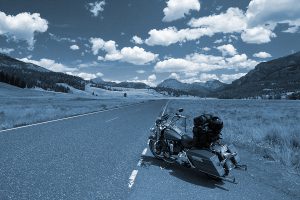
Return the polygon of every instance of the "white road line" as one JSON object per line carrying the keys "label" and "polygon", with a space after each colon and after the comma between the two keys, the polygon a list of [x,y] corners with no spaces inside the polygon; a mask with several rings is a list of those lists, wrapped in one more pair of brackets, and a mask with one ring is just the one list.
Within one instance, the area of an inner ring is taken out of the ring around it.
{"label": "white road line", "polygon": [[132,188],[132,187],[134,184],[134,182],[138,172],[138,170],[133,170],[130,177],[129,176],[129,180],[128,187],[131,188]]}
{"label": "white road line", "polygon": [[142,165],[143,159],[140,159],[137,165],[139,167]]}
{"label": "white road line", "polygon": [[[134,184],[138,171],[139,170],[133,170],[130,177],[129,176],[129,181],[128,186],[130,190]],[[168,105],[170,101],[169,99],[168,101],[164,107],[163,110],[162,114],[163,116],[165,112]],[[144,159],[140,158],[137,164],[137,165],[139,168],[142,164],[143,160]],[[147,151],[147,148],[145,148],[142,153],[143,156],[146,155]],[[149,139],[148,142],[149,144]]]}
{"label": "white road line", "polygon": [[169,99],[168,101],[165,106],[164,105],[163,111],[161,115],[165,115],[164,114],[170,101]]}
{"label": "white road line", "polygon": [[46,121],[32,124],[21,126],[13,128],[6,129],[4,130],[0,130],[0,133],[15,130],[30,127],[45,124],[55,122],[71,119],[80,117],[92,115],[104,112],[116,110],[121,109],[127,107],[133,106],[144,103],[143,101],[142,103],[138,103],[129,105],[123,106],[116,108],[112,108],[112,109],[96,111],[88,113],[76,115],[74,116],[66,117],[58,119]]}
{"label": "white road line", "polygon": [[147,151],[147,148],[145,148],[142,153],[142,155],[146,155]]}
{"label": "white road line", "polygon": [[110,122],[119,118],[120,117],[115,117],[115,118],[105,121],[105,123],[106,123]]}

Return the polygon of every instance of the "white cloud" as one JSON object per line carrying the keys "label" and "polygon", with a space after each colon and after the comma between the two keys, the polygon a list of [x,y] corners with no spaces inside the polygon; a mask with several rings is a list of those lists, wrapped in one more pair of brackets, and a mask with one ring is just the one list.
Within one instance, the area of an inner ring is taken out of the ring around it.
{"label": "white cloud", "polygon": [[169,78],[175,79],[179,80],[180,79],[180,75],[176,73],[174,73],[174,72],[170,74]]}
{"label": "white cloud", "polygon": [[272,57],[272,55],[266,52],[261,52],[253,54],[254,57],[261,58],[263,59]]}
{"label": "white cloud", "polygon": [[215,74],[201,73],[199,77],[199,81],[202,82],[206,82],[210,80],[218,80],[219,79],[217,75]]}
{"label": "white cloud", "polygon": [[227,74],[221,74],[217,75],[217,74],[206,73],[202,73],[198,76],[196,76],[185,79],[179,80],[182,82],[187,83],[202,82],[206,82],[212,80],[218,80],[225,83],[230,83],[235,80],[247,74],[245,73]]}
{"label": "white cloud", "polygon": [[222,74],[219,79],[221,81],[226,83],[230,83],[234,80],[241,78],[241,77],[246,75],[246,73],[238,73],[236,74]]}
{"label": "white cloud", "polygon": [[[268,24],[273,24],[274,27],[278,23],[287,23],[291,25],[300,19],[300,5],[298,0],[275,0],[277,1],[269,0],[252,0],[249,4],[246,14],[248,20],[248,24],[253,27]],[[300,25],[299,23],[298,26]]]}
{"label": "white cloud", "polygon": [[100,38],[92,38],[91,37],[90,42],[92,45],[92,50],[94,55],[98,55],[100,49],[106,52],[106,55],[104,57],[100,57],[101,60],[112,61],[121,61],[131,63],[137,65],[143,65],[147,64],[156,60],[158,56],[158,54],[153,54],[155,53],[145,51],[144,49],[136,46],[132,47],[125,47],[120,50],[117,49],[118,45],[113,41],[112,40],[106,41]]}
{"label": "white cloud", "polygon": [[203,36],[212,36],[213,32],[209,29],[205,28],[201,28],[191,29],[190,28],[178,30],[174,27],[170,27],[160,30],[153,29],[148,32],[149,36],[145,41],[146,44],[152,46],[157,45],[168,46],[175,43],[180,42],[184,42],[198,39]]}
{"label": "white cloud", "polygon": [[222,55],[225,56],[230,55],[228,56],[233,56],[237,54],[237,51],[235,47],[231,44],[227,44],[227,45],[218,46],[217,48],[220,52],[221,50]]}
{"label": "white cloud", "polygon": [[154,68],[156,72],[171,72],[169,73],[177,72],[181,72],[187,74],[191,74],[191,78],[201,72],[207,72],[216,70],[221,69],[236,69],[234,70],[243,69],[252,69],[259,63],[254,60],[248,59],[246,54],[240,54],[242,55],[237,54],[232,57],[225,58],[225,57],[209,55],[195,53],[186,56],[185,58],[169,58],[165,60],[157,62]]}
{"label": "white cloud", "polygon": [[90,38],[90,40],[89,40],[92,45],[92,51],[94,55],[97,55],[100,49],[102,49],[105,43],[105,41],[103,39],[99,38]]}
{"label": "white cloud", "polygon": [[48,28],[48,23],[46,19],[41,18],[39,13],[33,13],[33,14],[26,12],[20,13],[15,16],[11,15],[7,15],[3,12],[0,12],[0,35],[5,35],[7,38],[12,39],[16,41],[21,40],[26,41],[30,47],[32,49],[35,41],[34,39],[35,33],[40,32],[46,32]]}
{"label": "white cloud", "polygon": [[135,35],[135,36],[132,37],[131,42],[132,42],[136,44],[143,44],[144,41],[139,37]]}
{"label": "white cloud", "polygon": [[84,68],[91,67],[100,66],[98,65],[100,64],[95,61],[92,62],[82,63],[77,66],[80,68]]}
{"label": "white cloud", "polygon": [[104,11],[105,1],[97,1],[93,3],[89,3],[88,5],[89,11],[94,15],[92,16],[96,17],[100,14],[99,13]]}
{"label": "white cloud", "polygon": [[219,44],[223,42],[223,39],[217,39],[219,40],[215,40],[214,43]]}
{"label": "white cloud", "polygon": [[84,72],[68,72],[66,73],[73,76],[77,76],[83,78],[85,80],[90,80],[98,77],[102,77],[104,75],[100,72],[96,73],[96,74]]}
{"label": "white cloud", "polygon": [[80,49],[79,46],[74,44],[75,45],[71,45],[70,48],[72,50],[79,50]]}
{"label": "white cloud", "polygon": [[273,38],[276,37],[276,34],[271,31],[273,30],[270,30],[264,27],[260,26],[259,27],[249,28],[251,29],[246,29],[242,32],[241,37],[244,42],[251,43],[259,44],[266,43],[270,42],[272,37]]}
{"label": "white cloud", "polygon": [[[153,29],[148,32],[149,36],[145,41],[146,44],[151,46],[158,45],[167,46],[176,43],[180,43],[192,40],[196,40],[204,36],[211,36],[217,33],[236,33],[241,34],[241,37],[244,42],[249,43],[261,44],[270,42],[272,38],[276,37],[274,31],[278,23],[279,24],[287,24],[290,26],[282,32],[294,33],[300,30],[300,5],[298,0],[279,0],[275,2],[271,0],[252,0],[249,4],[248,8],[245,12],[238,8],[228,8],[226,12],[198,18],[198,19],[192,18],[188,24],[191,28],[180,29],[178,30],[174,27],[170,27],[158,30],[157,29]],[[215,40],[215,43],[220,43],[224,40]],[[232,41],[232,37],[229,37],[228,42]]]}
{"label": "white cloud", "polygon": [[194,10],[199,11],[200,9],[200,4],[198,0],[168,0],[167,3],[167,7],[163,10],[165,17],[164,15],[163,21],[166,22],[170,22],[178,19],[183,18],[187,15],[189,15],[191,10]]}
{"label": "white cloud", "polygon": [[0,48],[0,53],[7,54],[9,54],[15,50],[11,48]]}
{"label": "white cloud", "polygon": [[151,74],[153,75],[149,75],[148,80],[149,82],[153,82],[157,80],[155,79],[157,79],[155,74]]}
{"label": "white cloud", "polygon": [[204,48],[201,49],[205,51],[210,51],[212,49],[208,47],[204,47]]}
{"label": "white cloud", "polygon": [[74,74],[73,72],[73,75],[78,76],[84,79],[85,80],[90,80],[98,77],[94,74],[82,72],[78,73],[76,73]]}
{"label": "white cloud", "polygon": [[39,60],[33,60],[26,58],[22,58],[18,60],[28,63],[31,63],[45,68],[51,71],[58,72],[73,72],[78,70],[75,68],[71,68],[67,66],[62,64],[63,63],[58,63],[51,59],[43,58]]}
{"label": "white cloud", "polygon": [[240,31],[244,30],[247,26],[247,25],[243,11],[238,8],[230,8],[224,13],[222,13],[218,15],[212,15],[196,19],[192,18],[188,24],[192,27],[207,27],[213,31],[215,33],[221,32],[226,33],[240,32]]}
{"label": "white cloud", "polygon": [[56,42],[66,41],[71,43],[75,43],[77,41],[75,40],[67,37],[63,37],[53,34],[54,33],[49,33],[50,38],[53,40],[58,41]]}
{"label": "white cloud", "polygon": [[136,72],[140,74],[144,74],[145,72],[145,70],[137,70]]}
{"label": "white cloud", "polygon": [[132,48],[130,47],[125,47],[121,49],[122,61],[128,62],[137,65],[143,65],[151,62],[156,60],[158,56],[158,54],[154,54],[150,52],[147,52],[142,48],[136,46]]}
{"label": "white cloud", "polygon": [[150,74],[152,75],[149,75],[147,79],[141,79],[140,81],[138,77],[135,77],[131,80],[126,80],[129,82],[134,82],[145,83],[145,84],[150,86],[153,87],[157,84],[156,83],[157,78],[155,74]]}
{"label": "white cloud", "polygon": [[104,74],[100,72],[96,73],[97,78],[98,77],[100,77],[104,76]]}

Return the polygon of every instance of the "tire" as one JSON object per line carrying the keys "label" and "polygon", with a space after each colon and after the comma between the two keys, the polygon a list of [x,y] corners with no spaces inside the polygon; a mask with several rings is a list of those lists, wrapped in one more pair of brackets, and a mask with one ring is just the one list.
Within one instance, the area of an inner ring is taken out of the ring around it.
{"label": "tire", "polygon": [[153,155],[154,156],[158,159],[160,160],[164,160],[155,152],[154,148],[156,147],[154,145],[156,141],[152,139],[149,139],[149,148],[151,152]]}

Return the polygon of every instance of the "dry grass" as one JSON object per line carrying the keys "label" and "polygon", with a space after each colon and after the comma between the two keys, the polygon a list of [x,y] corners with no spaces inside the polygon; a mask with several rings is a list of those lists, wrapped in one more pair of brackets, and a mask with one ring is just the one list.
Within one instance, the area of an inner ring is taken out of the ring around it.
{"label": "dry grass", "polygon": [[180,100],[178,101],[172,101],[169,106],[169,111],[173,111],[177,108],[181,107],[185,108],[185,112],[190,118],[188,127],[192,127],[192,118],[203,113],[212,113],[222,118],[224,122],[223,136],[224,142],[234,143],[235,145],[244,147],[261,154],[266,158],[279,161],[288,166],[291,166],[299,172],[300,170],[300,101],[276,101],[244,100],[199,100],[195,101],[185,100]]}

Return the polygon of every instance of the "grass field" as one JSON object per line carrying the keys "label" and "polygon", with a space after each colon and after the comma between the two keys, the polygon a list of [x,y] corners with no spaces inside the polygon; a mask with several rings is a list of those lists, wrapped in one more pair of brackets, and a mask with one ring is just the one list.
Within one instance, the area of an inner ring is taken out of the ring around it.
{"label": "grass field", "polygon": [[184,112],[189,118],[188,122],[189,134],[191,134],[192,122],[192,118],[203,113],[210,113],[219,116],[224,122],[224,127],[222,136],[225,143],[232,143],[238,146],[249,149],[254,152],[262,154],[263,158],[281,162],[285,165],[290,166],[298,172],[300,171],[300,101],[252,100],[221,100],[211,99],[203,100],[174,100],[170,102],[168,111],[173,112],[179,108],[185,108]]}
{"label": "grass field", "polygon": [[89,112],[103,110],[107,109],[144,101],[143,99],[124,98],[120,97],[116,98],[102,98],[90,95],[76,94],[68,94],[34,90],[17,88],[6,84],[0,83],[0,130],[33,123],[45,121]]}

